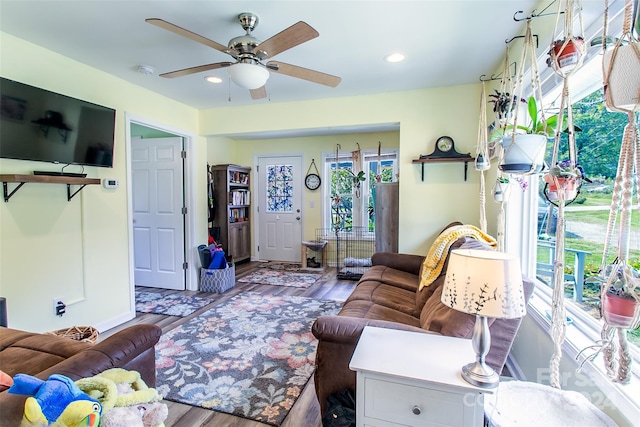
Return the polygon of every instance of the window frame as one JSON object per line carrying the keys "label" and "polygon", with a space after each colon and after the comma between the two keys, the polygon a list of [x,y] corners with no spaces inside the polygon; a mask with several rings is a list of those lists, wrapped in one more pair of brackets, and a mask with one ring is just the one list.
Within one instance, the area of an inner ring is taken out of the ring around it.
{"label": "window frame", "polygon": [[[363,170],[367,179],[361,184],[361,195],[357,199],[354,192],[350,194],[354,201],[352,204],[352,226],[359,229],[368,228],[368,195],[371,191],[371,187],[369,179],[369,164],[373,162],[377,162],[378,151],[373,149],[362,149],[361,154],[363,161]],[[331,214],[329,210],[331,205],[331,163],[335,162],[336,156],[336,152],[324,152],[322,159],[322,181],[328,184],[322,186],[322,227],[327,230],[332,229]],[[381,161],[387,161],[391,160],[393,163],[392,183],[397,181],[399,156],[396,148],[382,149],[380,152]],[[338,154],[338,163],[353,162],[350,152]],[[367,231],[365,237],[374,238],[374,231]],[[356,199],[360,200],[356,205],[355,201]]]}
{"label": "window frame", "polygon": [[[521,257],[523,274],[536,282],[533,296],[529,305],[528,316],[544,331],[550,332],[551,322],[547,314],[551,312],[552,289],[536,278],[537,214],[538,184],[540,180],[537,175],[524,177],[529,186],[526,192],[512,192],[506,211],[505,231],[506,251]],[[631,421],[640,419],[640,349],[633,345],[629,346],[632,359],[632,378],[630,384],[623,386],[608,379],[603,364],[601,354],[595,360],[584,362],[581,371],[589,376],[606,397],[615,405],[617,411]],[[565,310],[572,323],[566,327],[566,336],[562,345],[563,357],[568,357],[580,364],[586,355],[590,354],[586,348],[595,344],[600,338],[601,322],[591,317],[569,299],[565,299]],[[562,82],[545,64],[547,56],[546,51],[538,60],[538,66],[541,71],[541,76],[543,95],[543,105],[553,108],[558,99],[556,85]],[[621,33],[621,17],[625,2],[614,0],[609,4],[609,34]],[[585,40],[589,40],[595,35],[602,34],[602,22],[596,22],[585,30]],[[585,85],[577,92],[585,96],[603,85],[599,79],[591,85]],[[601,56],[591,51],[587,60],[597,61]],[[525,94],[532,91],[525,88]],[[573,102],[581,99],[576,97]]]}

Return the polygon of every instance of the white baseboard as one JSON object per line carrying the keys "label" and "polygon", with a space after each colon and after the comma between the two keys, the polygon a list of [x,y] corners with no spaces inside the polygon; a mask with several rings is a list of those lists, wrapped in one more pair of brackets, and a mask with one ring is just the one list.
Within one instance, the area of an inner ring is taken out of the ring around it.
{"label": "white baseboard", "polygon": [[136,315],[135,312],[127,312],[120,315],[95,325],[93,326],[101,333],[108,330],[118,326],[130,320],[134,319]]}

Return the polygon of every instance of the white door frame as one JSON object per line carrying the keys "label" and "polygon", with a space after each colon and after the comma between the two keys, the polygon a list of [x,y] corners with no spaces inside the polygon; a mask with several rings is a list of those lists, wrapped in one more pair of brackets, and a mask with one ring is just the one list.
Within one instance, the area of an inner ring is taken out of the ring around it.
{"label": "white door frame", "polygon": [[127,198],[129,265],[129,278],[131,293],[131,309],[135,316],[133,240],[133,211],[132,188],[131,145],[132,141],[131,134],[131,124],[137,124],[169,133],[184,139],[184,149],[188,153],[184,163],[184,196],[187,213],[185,217],[185,234],[184,238],[185,250],[185,260],[189,265],[185,279],[186,290],[198,290],[197,267],[199,261],[196,250],[191,250],[197,246],[195,242],[199,241],[196,235],[197,214],[196,210],[197,200],[195,192],[196,186],[195,143],[195,135],[148,119],[125,112],[126,173],[127,179]]}
{"label": "white door frame", "polygon": [[[260,174],[255,171],[258,171],[259,160],[262,158],[267,158],[280,157],[284,158],[289,157],[300,157],[301,161],[301,175],[299,184],[304,186],[305,164],[304,165],[305,158],[304,153],[300,152],[289,152],[285,153],[263,153],[254,155],[254,163],[253,167],[254,175],[252,191],[256,201],[258,198],[259,191],[257,186],[262,184],[259,179]],[[253,261],[260,260],[260,254],[258,250],[260,234],[259,235],[260,225],[258,219],[258,202],[254,202],[252,208],[253,213],[252,214],[256,220],[252,222],[252,230],[254,246],[254,251],[252,252],[256,255],[252,258]],[[301,198],[301,218],[300,222],[301,230],[301,240],[304,240],[305,232],[304,223],[305,217],[304,213],[305,205],[305,187],[302,187]]]}

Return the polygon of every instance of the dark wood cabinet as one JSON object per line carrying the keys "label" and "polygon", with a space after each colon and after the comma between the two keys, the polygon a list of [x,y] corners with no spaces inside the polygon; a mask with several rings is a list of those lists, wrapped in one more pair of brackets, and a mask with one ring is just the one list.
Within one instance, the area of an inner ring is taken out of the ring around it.
{"label": "dark wood cabinet", "polygon": [[213,228],[219,235],[220,243],[226,255],[232,257],[234,261],[240,261],[251,258],[251,215],[250,168],[242,166],[227,164],[229,165],[216,165],[211,167],[214,185],[213,193],[215,201],[215,215],[212,222]]}

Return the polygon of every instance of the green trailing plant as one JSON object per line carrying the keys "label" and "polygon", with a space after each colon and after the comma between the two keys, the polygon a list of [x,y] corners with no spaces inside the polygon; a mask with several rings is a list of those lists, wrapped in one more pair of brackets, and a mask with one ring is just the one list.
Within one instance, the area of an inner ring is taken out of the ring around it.
{"label": "green trailing plant", "polygon": [[503,128],[499,128],[493,131],[490,136],[490,141],[495,141],[501,139],[503,136],[511,134],[515,129],[516,133],[537,134],[545,135],[550,138],[554,135],[557,125],[557,116],[553,115],[543,120],[534,97],[529,97],[527,104],[527,110],[529,117],[529,125],[516,125],[510,124]]}

